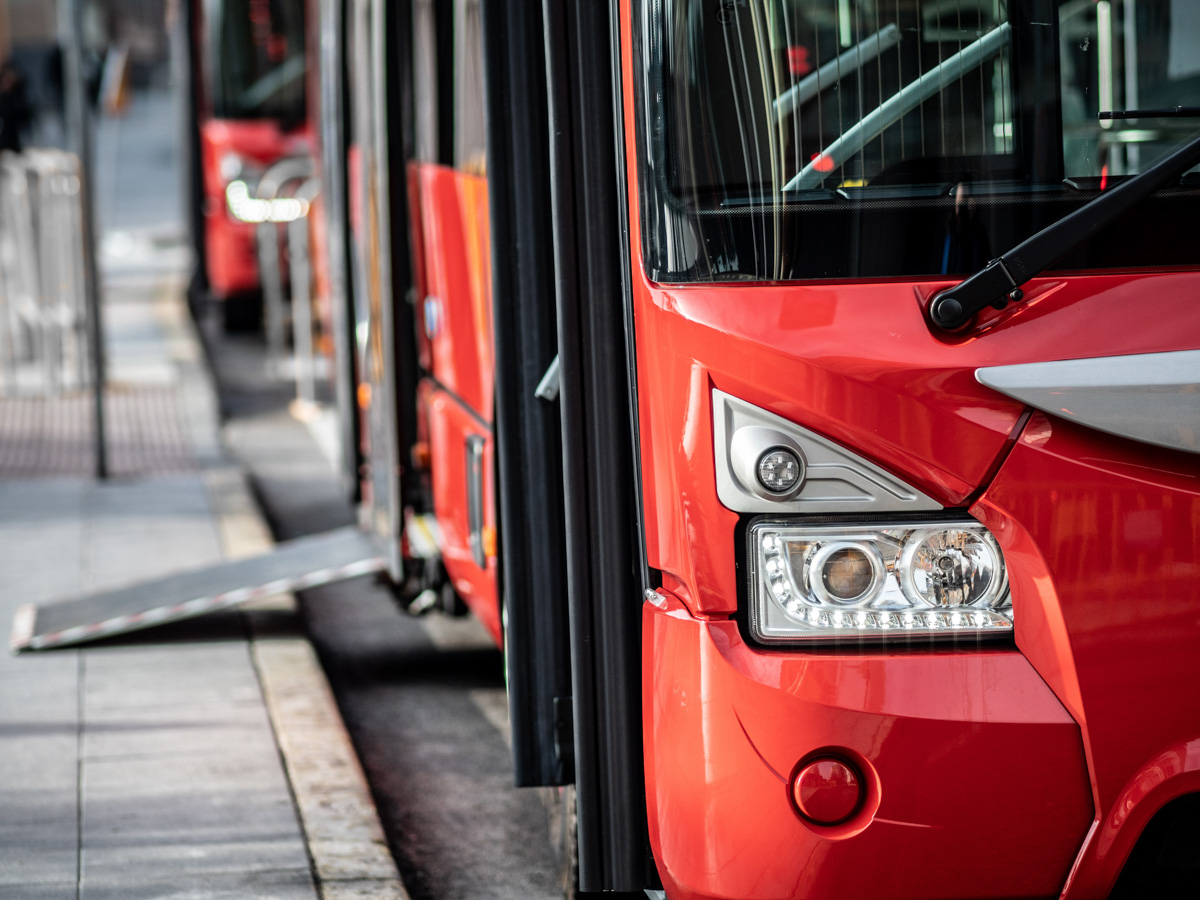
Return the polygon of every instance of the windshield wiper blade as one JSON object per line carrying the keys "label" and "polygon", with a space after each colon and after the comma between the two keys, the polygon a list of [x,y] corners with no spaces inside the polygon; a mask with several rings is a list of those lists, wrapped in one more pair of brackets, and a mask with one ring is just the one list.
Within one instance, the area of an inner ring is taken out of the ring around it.
{"label": "windshield wiper blade", "polygon": [[1200,163],[1200,136],[1139,174],[1113,188],[1033,235],[955,287],[938,294],[931,303],[929,313],[934,324],[949,331],[960,328],[986,306],[1003,302],[1027,282],[1047,269],[1071,250],[1111,223],[1140,201]]}
{"label": "windshield wiper blade", "polygon": [[1190,107],[1178,106],[1174,108],[1118,110],[1102,111],[1097,114],[1097,120],[1106,121],[1147,118],[1200,118],[1200,107]]}

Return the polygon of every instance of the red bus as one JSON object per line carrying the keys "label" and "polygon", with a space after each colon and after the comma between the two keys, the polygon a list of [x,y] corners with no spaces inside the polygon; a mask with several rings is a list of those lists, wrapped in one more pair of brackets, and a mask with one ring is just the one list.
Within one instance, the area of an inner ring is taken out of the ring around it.
{"label": "red bus", "polygon": [[192,57],[192,102],[194,106],[194,188],[204,282],[208,295],[221,304],[226,323],[232,327],[255,326],[261,317],[261,289],[255,232],[258,217],[241,212],[256,195],[258,180],[271,165],[286,157],[311,153],[308,131],[308,110],[305,0],[192,0],[189,10]]}
{"label": "red bus", "polygon": [[622,0],[611,4],[352,0],[325,6],[324,91],[346,103],[350,149],[326,147],[326,170],[346,186],[344,202],[326,192],[332,241],[346,248],[340,279],[364,425],[364,517],[392,548],[392,575],[410,594],[462,599],[505,649],[517,784],[557,787],[565,807],[569,891],[645,891],[677,900],[696,898],[1092,897],[1162,894],[1194,883],[1200,822],[1200,488],[1197,484],[1200,250],[1189,222],[1200,192],[1200,49],[1194,5],[1176,0]]}

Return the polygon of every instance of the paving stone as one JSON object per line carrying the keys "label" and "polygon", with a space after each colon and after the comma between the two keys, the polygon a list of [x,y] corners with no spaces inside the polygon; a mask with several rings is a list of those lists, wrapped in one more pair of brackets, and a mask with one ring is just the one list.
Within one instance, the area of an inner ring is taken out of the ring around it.
{"label": "paving stone", "polygon": [[84,765],[83,788],[86,813],[95,803],[140,800],[169,802],[172,797],[193,800],[198,798],[219,797],[242,792],[241,805],[249,811],[257,801],[269,804],[281,799],[290,803],[288,788],[277,757],[271,757],[242,746],[230,746],[223,755],[197,754],[139,758],[135,760],[89,760]]}
{"label": "paving stone", "polygon": [[[22,731],[19,725],[11,726],[0,741],[0,799],[31,792],[47,792],[57,790],[73,791],[76,786],[78,746],[77,732],[74,723],[64,722],[28,723]],[[0,807],[0,821],[4,820],[8,812]]]}
{"label": "paving stone", "polygon": [[85,800],[85,821],[83,835],[83,849],[90,853],[128,856],[143,848],[159,848],[154,852],[186,855],[193,852],[208,868],[227,866],[234,872],[243,858],[222,861],[220,847],[253,846],[269,849],[270,860],[283,859],[281,865],[307,859],[303,839],[296,826],[294,814],[284,798],[251,798],[249,807],[245,802],[247,792],[238,792],[210,792],[203,797],[175,796],[153,800],[145,798],[99,804]]}
{"label": "paving stone", "polygon": [[112,878],[107,871],[86,868],[79,900],[208,900],[316,900],[317,894],[308,871],[297,870],[273,871],[251,871],[239,873],[221,873],[186,871],[167,873],[163,871],[121,873]]}
{"label": "paving stone", "polygon": [[86,704],[89,709],[99,705],[134,705],[139,697],[160,696],[166,702],[224,702],[250,698],[261,700],[256,676],[244,641],[218,643],[139,646],[135,648],[115,647],[86,651],[87,680]]}
{"label": "paving stone", "polygon": [[[20,604],[45,601],[76,591],[81,583],[84,509],[87,485],[80,479],[47,479],[34,483],[0,481],[0,574],[0,614],[7,624]],[[5,452],[0,442],[0,457]]]}
{"label": "paving stone", "polygon": [[263,728],[260,715],[244,725],[190,718],[157,715],[140,721],[114,719],[101,724],[90,722],[83,741],[82,758],[90,760],[152,756],[157,757],[202,753],[217,755],[235,746],[241,751],[267,755],[276,753],[276,746],[270,731]]}
{"label": "paving stone", "polygon": [[36,656],[32,655],[14,656],[0,652],[0,732],[14,723],[55,721],[68,718],[75,722],[78,711],[77,685],[79,672],[78,656],[73,652]]}
{"label": "paving stone", "polygon": [[399,881],[395,879],[375,880],[323,881],[321,885],[321,900],[409,900],[409,896]]}
{"label": "paving stone", "polygon": [[74,879],[68,882],[48,883],[41,883],[19,882],[10,884],[3,881],[4,876],[0,875],[0,885],[4,885],[5,893],[21,900],[77,900],[77,887]]}
{"label": "paving stone", "polygon": [[221,874],[248,876],[256,873],[285,872],[301,873],[310,879],[308,859],[303,844],[290,839],[260,840],[201,841],[190,839],[174,843],[155,843],[144,834],[139,842],[126,845],[94,848],[85,846],[82,853],[83,881],[85,885],[120,884],[128,886],[126,897],[141,897],[135,886],[144,879],[161,879],[167,872],[178,878],[178,884],[188,884],[194,877]]}
{"label": "paving stone", "polygon": [[[77,794],[74,790],[22,791],[8,788],[0,792],[0,885],[16,882],[74,881],[78,848],[78,825]],[[17,892],[0,889],[0,897],[21,897]]]}
{"label": "paving stone", "polygon": [[14,889],[13,885],[42,884],[62,884],[67,881],[74,885],[78,859],[73,823],[71,828],[64,830],[62,840],[56,842],[42,835],[16,839],[6,835],[5,843],[0,846],[0,897],[24,898],[24,894]]}

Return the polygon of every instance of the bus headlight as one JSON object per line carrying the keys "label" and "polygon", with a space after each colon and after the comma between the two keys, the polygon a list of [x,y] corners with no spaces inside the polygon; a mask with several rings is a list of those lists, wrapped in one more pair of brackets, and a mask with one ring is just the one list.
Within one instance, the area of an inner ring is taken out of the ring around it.
{"label": "bus headlight", "polygon": [[1003,555],[994,537],[979,522],[971,521],[873,525],[798,525],[775,521],[757,521],[749,530],[750,592],[750,627],[755,638],[767,642],[797,642],[847,637],[867,639],[906,636],[937,637],[1011,634],[1013,615]]}

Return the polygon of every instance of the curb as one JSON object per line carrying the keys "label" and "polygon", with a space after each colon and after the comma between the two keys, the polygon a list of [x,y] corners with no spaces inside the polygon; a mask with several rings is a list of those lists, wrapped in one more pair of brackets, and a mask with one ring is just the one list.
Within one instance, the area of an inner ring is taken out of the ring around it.
{"label": "curb", "polygon": [[[409,900],[389,851],[366,780],[315,652],[306,638],[273,636],[260,614],[295,614],[295,598],[289,594],[241,605],[248,628],[250,650],[304,831],[321,900]],[[240,470],[226,466],[205,472],[205,482],[216,514],[223,552],[231,558],[267,551],[273,543]]]}
{"label": "curb", "polygon": [[[270,623],[284,617],[293,624],[297,615],[295,597],[287,594],[239,605],[248,633],[248,644],[310,856],[313,877],[321,900],[410,900],[390,853],[367,782],[326,678],[310,642],[291,626],[283,637]],[[228,463],[219,438],[219,413],[214,380],[206,368],[198,334],[175,285],[169,286],[156,306],[157,319],[167,335],[180,375],[195,456],[201,469],[224,557],[232,559],[266,552],[274,543],[241,469]]]}

